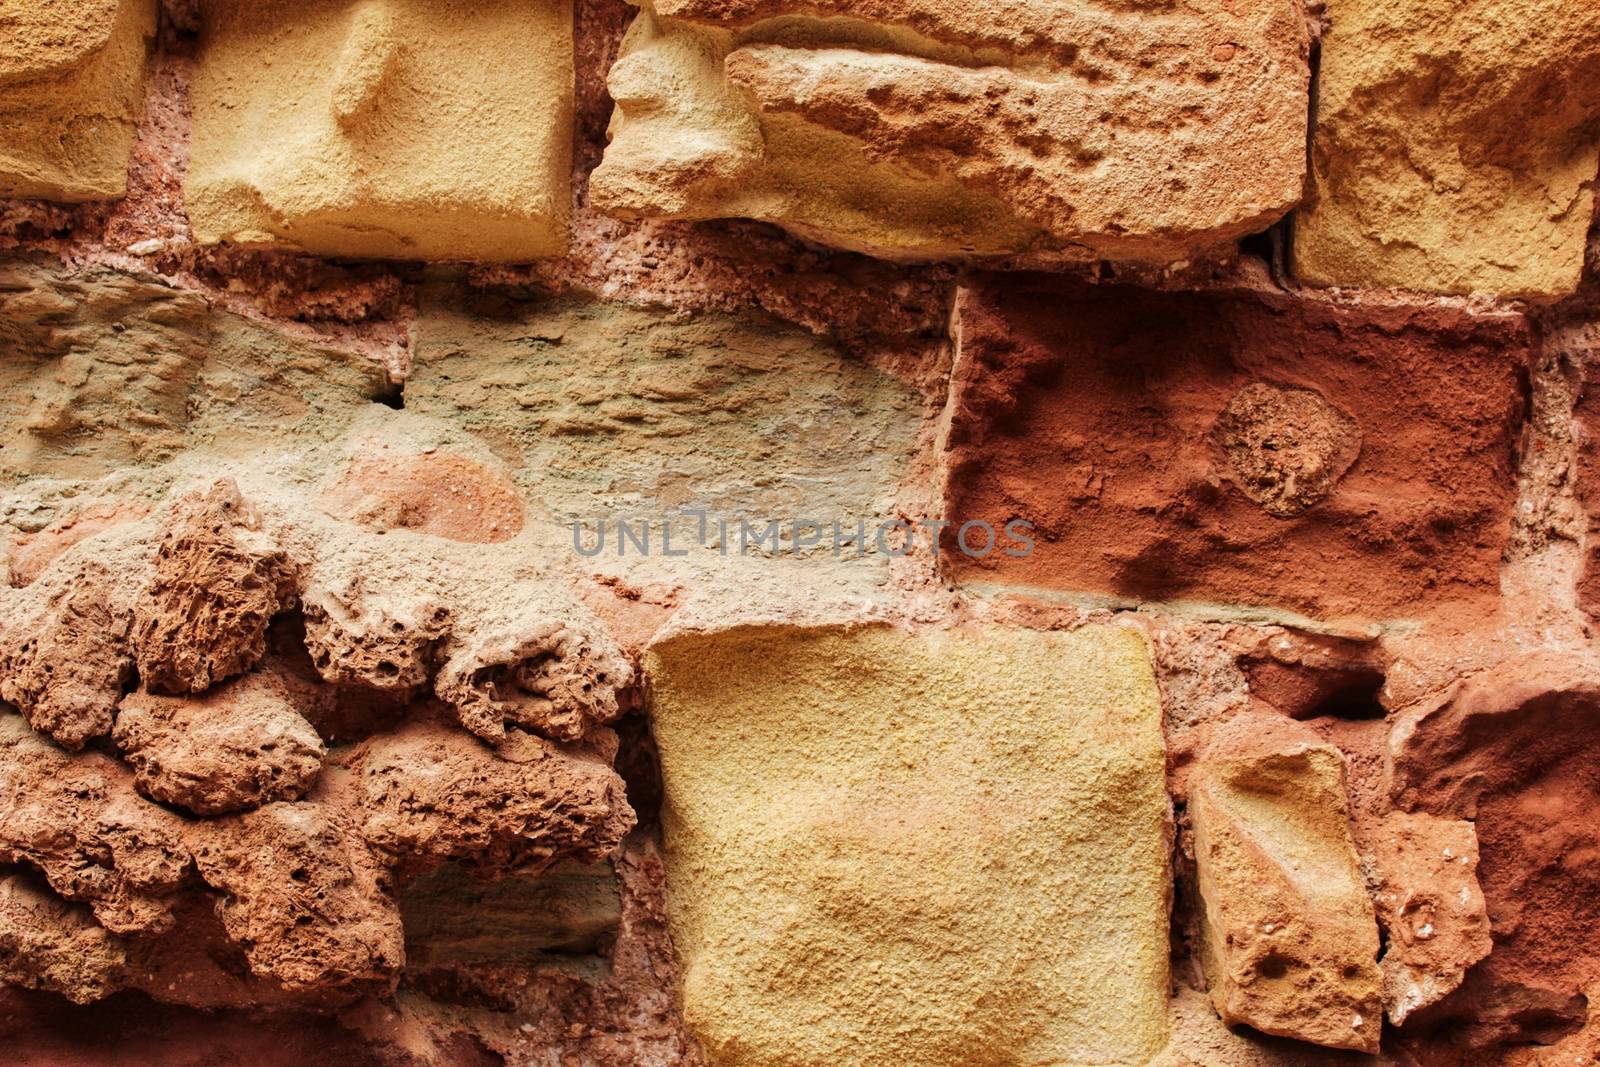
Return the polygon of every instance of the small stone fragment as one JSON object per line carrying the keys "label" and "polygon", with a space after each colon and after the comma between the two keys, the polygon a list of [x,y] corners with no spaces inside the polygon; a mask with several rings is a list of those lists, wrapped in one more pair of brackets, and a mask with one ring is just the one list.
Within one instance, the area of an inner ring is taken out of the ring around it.
{"label": "small stone fragment", "polygon": [[1461,985],[1466,970],[1488,955],[1493,946],[1483,893],[1477,881],[1478,844],[1471,822],[1393,811],[1370,836],[1377,887],[1374,895],[1378,919],[1386,934],[1387,948],[1382,959],[1385,1010],[1391,1023],[1400,1027],[1412,1013],[1436,1003]]}
{"label": "small stone fragment", "polygon": [[266,651],[265,634],[273,616],[294,604],[299,570],[282,550],[259,530],[260,518],[230,479],[178,499],[166,517],[152,584],[135,611],[134,641],[141,683],[152,692],[177,694],[198,693],[253,666]]}
{"label": "small stone fragment", "polygon": [[113,740],[133,767],[141,794],[207,816],[252,809],[274,801],[299,799],[320,773],[325,747],[314,729],[294,708],[279,686],[267,676],[251,673],[197,697],[167,697],[139,692],[126,697],[119,707]]}
{"label": "small stone fragment", "polygon": [[1190,813],[1203,914],[1203,959],[1213,1001],[1224,1022],[1326,1046],[1376,1053],[1382,1028],[1381,973],[1377,964],[1378,930],[1349,826],[1342,755],[1306,727],[1287,719],[1254,715],[1232,719],[1215,734],[1191,780]]}
{"label": "small stone fragment", "polygon": [[255,811],[204,823],[193,834],[196,865],[204,882],[223,894],[216,907],[229,937],[243,946],[252,972],[292,991],[318,991],[352,1000],[366,993],[390,993],[404,962],[403,933],[389,874],[342,815],[321,803],[273,803]]}

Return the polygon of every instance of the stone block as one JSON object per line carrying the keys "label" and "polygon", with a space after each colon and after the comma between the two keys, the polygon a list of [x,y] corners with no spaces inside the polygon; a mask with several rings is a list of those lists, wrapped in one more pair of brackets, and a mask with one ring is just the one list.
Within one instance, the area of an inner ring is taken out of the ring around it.
{"label": "stone block", "polygon": [[1110,602],[1179,601],[1209,611],[1249,605],[1356,623],[1414,614],[1423,603],[1494,596],[1511,517],[1529,335],[1521,317],[1440,307],[1349,305],[1255,293],[1172,293],[1110,285],[1092,286],[1041,276],[1006,275],[975,278],[959,296],[959,342],[947,443],[946,517],[1003,527],[1015,518],[1034,524],[1034,549],[1024,559],[998,547],[981,559],[946,549],[952,572],[963,581],[1064,591]]}
{"label": "stone block", "polygon": [[862,1067],[951,1067],[996,1061],[1069,1065],[1145,1064],[1165,1043],[1168,964],[1168,819],[1159,700],[1144,641],[1131,631],[1099,626],[1065,634],[1006,630],[909,633],[885,627],[745,628],[666,640],[645,658],[663,774],[669,918],[683,965],[684,1015],[716,1067],[848,1063]]}
{"label": "stone block", "polygon": [[812,240],[892,258],[934,258],[1003,253],[1039,253],[1071,259],[1173,260],[1263,229],[1300,200],[1304,170],[1309,44],[1303,11],[1284,0],[1238,6],[1215,0],[1139,7],[953,0],[794,3],[784,0],[675,0],[642,7],[608,79],[616,104],[609,148],[589,187],[598,207],[623,216],[686,218],[746,217],[774,222]]}
{"label": "stone block", "polygon": [[156,27],[157,0],[12,0],[0,13],[0,195],[70,202],[116,198],[126,193],[128,162],[143,104],[148,46]]}
{"label": "stone block", "polygon": [[1297,274],[1313,284],[1361,287],[1387,286],[1455,293],[1482,291],[1529,296],[1567,294],[1579,284],[1600,166],[1600,16],[1591,0],[1425,0],[1398,4],[1375,0],[1330,0],[1331,27],[1322,42],[1313,160],[1314,194],[1295,219],[1294,261]]}
{"label": "stone block", "polygon": [[204,33],[192,88],[194,127],[185,199],[198,241],[276,245],[326,255],[413,259],[529,260],[565,252],[569,214],[573,92],[572,8],[569,0],[314,0],[220,0],[206,5]]}

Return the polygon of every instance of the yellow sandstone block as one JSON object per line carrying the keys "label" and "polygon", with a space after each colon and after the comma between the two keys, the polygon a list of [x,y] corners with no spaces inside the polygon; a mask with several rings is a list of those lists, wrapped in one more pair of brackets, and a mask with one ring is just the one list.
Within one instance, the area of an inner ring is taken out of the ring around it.
{"label": "yellow sandstone block", "polygon": [[1314,195],[1295,220],[1294,263],[1298,275],[1314,285],[1385,286],[1455,293],[1479,291],[1528,296],[1568,294],[1579,284],[1600,166],[1600,3],[1581,0],[1329,0],[1330,29],[1323,41],[1313,153]]}
{"label": "yellow sandstone block", "polygon": [[913,634],[885,627],[799,629],[774,627],[678,637],[646,657],[663,772],[670,924],[682,961],[685,1016],[716,1067],[997,1067],[1144,1064],[1165,1044],[1168,976],[1168,818],[1159,699],[1143,638],[1126,630],[1096,626],[1065,634],[1008,630]]}
{"label": "yellow sandstone block", "polygon": [[321,254],[359,257],[520,261],[564,253],[569,220],[573,85],[572,12],[570,0],[215,0],[209,4],[193,89],[194,133],[186,200],[196,236],[203,243],[271,244]]}
{"label": "yellow sandstone block", "polygon": [[0,195],[70,202],[113,198],[125,195],[128,160],[142,106],[148,44],[155,31],[157,0],[0,0]]}

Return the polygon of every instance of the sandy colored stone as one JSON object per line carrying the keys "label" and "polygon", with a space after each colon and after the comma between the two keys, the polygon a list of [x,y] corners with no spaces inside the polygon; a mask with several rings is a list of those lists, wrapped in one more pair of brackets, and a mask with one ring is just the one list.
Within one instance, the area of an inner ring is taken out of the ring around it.
{"label": "sandy colored stone", "polygon": [[141,683],[150,691],[175,694],[198,693],[253,666],[266,651],[266,629],[275,615],[294,605],[300,568],[271,537],[263,534],[259,515],[230,478],[180,496],[163,519],[163,535],[155,557],[153,580],[134,612],[133,640]]}
{"label": "sandy colored stone", "polygon": [[1478,291],[1523,295],[1561,295],[1577,287],[1595,205],[1594,184],[1600,168],[1600,16],[1591,0],[1427,0],[1398,4],[1376,0],[1333,0],[1327,5],[1331,26],[1322,43],[1313,161],[1314,195],[1295,220],[1294,261],[1297,274],[1314,285],[1391,286],[1455,293]]}
{"label": "sandy colored stone", "polygon": [[268,676],[251,673],[195,698],[160,696],[142,692],[125,697],[119,706],[112,739],[135,771],[137,787],[145,796],[207,816],[251,809],[273,801],[300,799],[320,772],[326,748],[309,722],[298,714],[278,684]]}
{"label": "sandy colored stone", "polygon": [[604,162],[591,178],[590,197],[600,209],[626,216],[685,218],[745,217],[772,221],[813,240],[893,258],[1043,252],[1078,257],[1170,261],[1264,228],[1299,201],[1304,165],[1309,38],[1299,6],[1276,0],[1236,9],[1219,2],[1114,9],[1066,2],[943,0],[799,3],[644,2],[608,80],[617,105]]}
{"label": "sandy colored stone", "polygon": [[1466,820],[1448,820],[1420,813],[1391,812],[1370,837],[1377,883],[1373,897],[1387,944],[1382,960],[1385,1010],[1390,1021],[1399,1027],[1414,1013],[1436,1003],[1460,986],[1467,970],[1490,953],[1493,946],[1483,893],[1477,878],[1479,851],[1474,826]]}
{"label": "sandy colored stone", "polygon": [[194,125],[185,205],[200,243],[269,244],[329,255],[414,259],[526,260],[563,253],[567,245],[573,85],[571,0],[315,0],[220,0],[206,5],[201,48],[192,88]]}
{"label": "sandy colored stone", "polygon": [[311,441],[341,437],[352,416],[384,393],[388,379],[381,366],[336,348],[214,307],[204,296],[149,276],[95,267],[72,269],[15,259],[0,266],[0,379],[0,478],[9,484],[30,475],[91,479],[131,467],[153,466],[191,448],[203,448],[218,456],[242,456],[259,465],[267,449],[280,448],[286,436]]}
{"label": "sandy colored stone", "polygon": [[979,1063],[1144,1064],[1166,1041],[1168,872],[1159,702],[1142,638],[1130,631],[1095,627],[1066,633],[944,631],[917,635],[887,628],[776,628],[683,636],[656,647],[645,658],[664,779],[669,913],[683,974],[684,1015],[716,1067],[760,1067],[818,1063],[942,1067]]}
{"label": "sandy colored stone", "polygon": [[468,543],[491,543],[512,540],[524,526],[524,506],[505,471],[464,456],[431,448],[418,454],[384,441],[361,442],[344,471],[328,493],[329,503],[336,512],[379,529],[406,529]]}
{"label": "sandy colored stone", "polygon": [[126,192],[129,157],[143,105],[147,51],[156,28],[157,0],[8,0],[0,9],[0,195],[72,202],[120,197]]}
{"label": "sandy colored stone", "polygon": [[1015,518],[1032,524],[1033,547],[1024,555],[1007,541],[980,559],[947,546],[943,557],[952,574],[973,586],[1040,589],[1110,603],[1178,602],[1191,611],[1284,616],[1282,612],[1353,625],[1423,615],[1437,604],[1496,596],[1516,491],[1515,449],[1526,412],[1524,375],[1533,339],[1521,316],[1425,305],[1333,304],[1251,292],[1166,292],[1128,285],[1090,285],[1045,274],[973,275],[957,297],[957,339],[945,449],[945,516],[957,522],[985,521],[998,531]]}
{"label": "sandy colored stone", "polygon": [[1228,722],[1213,738],[1191,780],[1189,807],[1203,914],[1203,959],[1213,1001],[1224,1022],[1331,1047],[1376,1053],[1383,1026],[1378,930],[1349,825],[1342,755],[1305,726],[1278,717],[1248,716]]}

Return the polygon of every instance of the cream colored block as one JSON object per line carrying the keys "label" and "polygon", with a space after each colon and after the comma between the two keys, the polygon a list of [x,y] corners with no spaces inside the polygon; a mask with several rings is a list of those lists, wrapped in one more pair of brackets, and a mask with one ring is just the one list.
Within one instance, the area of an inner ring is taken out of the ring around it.
{"label": "cream colored block", "polygon": [[1143,638],[1108,626],[1058,634],[1009,630],[909,633],[884,627],[798,629],[774,627],[678,637],[648,653],[646,665],[664,777],[669,919],[683,965],[683,1011],[715,1067],[939,1067],[1145,1064],[1166,1042],[1168,970],[1168,818],[1159,699]]}
{"label": "cream colored block", "polygon": [[114,198],[125,194],[128,162],[142,108],[148,45],[156,24],[156,0],[0,0],[0,195],[70,202]]}
{"label": "cream colored block", "polygon": [[572,9],[567,0],[210,0],[193,88],[194,132],[186,198],[198,241],[275,245],[329,256],[520,261],[564,253],[568,237],[573,94]]}

